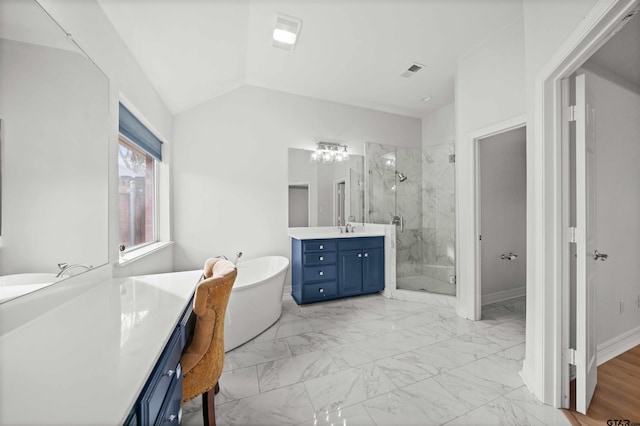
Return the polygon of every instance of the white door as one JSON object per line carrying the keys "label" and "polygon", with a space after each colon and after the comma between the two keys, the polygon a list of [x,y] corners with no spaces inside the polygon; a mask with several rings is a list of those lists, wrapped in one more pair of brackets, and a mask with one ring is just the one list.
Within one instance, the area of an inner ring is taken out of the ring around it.
{"label": "white door", "polygon": [[576,263],[576,411],[586,414],[588,408],[594,393],[597,381],[596,338],[596,263],[598,259],[605,260],[607,255],[598,256],[596,241],[596,169],[595,111],[591,105],[586,75],[578,74],[575,81],[576,104],[575,108],[576,162],[576,251],[577,255]]}

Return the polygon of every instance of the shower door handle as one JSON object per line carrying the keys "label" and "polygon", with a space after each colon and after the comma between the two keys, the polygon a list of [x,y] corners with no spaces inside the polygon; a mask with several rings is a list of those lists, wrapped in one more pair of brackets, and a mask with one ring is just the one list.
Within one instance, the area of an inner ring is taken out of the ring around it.
{"label": "shower door handle", "polygon": [[400,216],[397,215],[392,218],[391,223],[393,225],[399,226],[400,228],[400,232],[403,232],[404,224],[404,220],[403,216],[399,215]]}

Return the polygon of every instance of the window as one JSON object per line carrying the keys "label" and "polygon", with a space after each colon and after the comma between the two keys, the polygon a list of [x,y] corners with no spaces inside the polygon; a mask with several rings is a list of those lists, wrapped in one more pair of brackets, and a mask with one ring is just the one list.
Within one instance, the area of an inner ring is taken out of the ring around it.
{"label": "window", "polygon": [[156,213],[157,175],[157,162],[161,160],[161,146],[162,142],[125,107],[120,103],[118,158],[119,180],[118,190],[119,220],[119,232],[121,251],[128,251],[157,241]]}

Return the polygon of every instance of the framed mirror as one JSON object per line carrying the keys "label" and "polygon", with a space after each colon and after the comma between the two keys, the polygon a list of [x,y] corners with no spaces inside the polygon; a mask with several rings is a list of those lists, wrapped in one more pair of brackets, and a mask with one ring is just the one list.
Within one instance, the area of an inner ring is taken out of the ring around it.
{"label": "framed mirror", "polygon": [[[33,0],[16,1],[0,0],[0,164],[1,182],[0,203],[1,217],[0,242],[0,304],[108,262],[108,146],[109,124],[109,83],[107,78],[50,16]],[[64,272],[59,265],[71,267]]]}
{"label": "framed mirror", "polygon": [[337,162],[312,161],[311,156],[314,151],[293,148],[289,148],[288,155],[289,227],[320,226],[340,226],[350,222],[364,222],[364,156],[350,154],[348,160]]}

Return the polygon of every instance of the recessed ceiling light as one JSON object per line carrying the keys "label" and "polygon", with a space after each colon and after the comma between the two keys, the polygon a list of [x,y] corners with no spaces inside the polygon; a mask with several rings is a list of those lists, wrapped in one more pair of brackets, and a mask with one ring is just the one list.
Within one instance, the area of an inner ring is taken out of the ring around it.
{"label": "recessed ceiling light", "polygon": [[421,101],[427,103],[425,102],[429,102],[431,100],[431,96],[428,96],[421,98]]}
{"label": "recessed ceiling light", "polygon": [[288,50],[293,50],[297,41],[301,27],[302,22],[300,19],[278,14],[276,16],[272,37],[273,37],[272,46]]}

